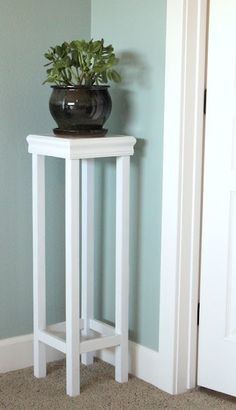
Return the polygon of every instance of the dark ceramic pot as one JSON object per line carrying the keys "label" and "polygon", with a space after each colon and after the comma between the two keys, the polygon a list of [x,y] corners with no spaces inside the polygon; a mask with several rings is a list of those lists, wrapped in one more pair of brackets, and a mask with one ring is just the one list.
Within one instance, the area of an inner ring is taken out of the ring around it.
{"label": "dark ceramic pot", "polygon": [[110,95],[108,91],[108,86],[52,86],[52,92],[49,103],[50,112],[59,127],[54,129],[55,134],[82,136],[102,136],[106,134],[107,130],[102,127],[111,113],[112,103]]}

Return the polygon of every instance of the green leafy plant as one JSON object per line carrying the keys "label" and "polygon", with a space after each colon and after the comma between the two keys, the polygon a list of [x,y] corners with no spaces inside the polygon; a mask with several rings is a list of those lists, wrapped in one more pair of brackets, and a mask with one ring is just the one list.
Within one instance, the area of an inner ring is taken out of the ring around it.
{"label": "green leafy plant", "polygon": [[121,76],[113,67],[119,62],[115,55],[113,45],[104,46],[104,39],[99,40],[92,40],[88,41],[82,40],[75,40],[69,43],[65,42],[50,48],[44,55],[49,62],[44,66],[48,66],[47,71],[47,77],[44,82],[57,85],[71,86],[84,85],[89,86],[93,85],[106,84],[110,81],[119,82],[121,81]]}

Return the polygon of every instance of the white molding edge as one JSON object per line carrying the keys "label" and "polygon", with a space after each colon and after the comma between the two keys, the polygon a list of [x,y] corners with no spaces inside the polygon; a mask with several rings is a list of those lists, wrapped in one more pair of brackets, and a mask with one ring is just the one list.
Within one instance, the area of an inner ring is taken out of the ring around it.
{"label": "white molding edge", "polygon": [[131,136],[127,136],[108,134],[108,136],[97,138],[79,138],[57,137],[53,135],[28,135],[26,139],[28,143],[28,153],[34,154],[50,156],[59,158],[70,159],[98,158],[105,157],[132,156],[134,152],[134,146],[136,143],[136,139]]}
{"label": "white molding edge", "polygon": [[[28,335],[20,336],[0,340],[0,373],[4,373],[10,371],[17,370],[29,367],[33,365],[33,334]],[[47,346],[47,362],[59,360],[65,356],[61,352],[54,350]]]}
{"label": "white molding edge", "polygon": [[[158,387],[159,375],[159,354],[158,352],[134,342],[129,341],[129,373],[146,382]],[[110,349],[105,349],[101,351],[97,352],[96,356],[102,360],[114,366],[115,364],[115,347]]]}
{"label": "white molding edge", "polygon": [[[17,370],[33,366],[33,334],[28,334],[30,335],[21,336],[0,340],[0,373],[4,373],[10,371]],[[143,380],[156,386],[157,385],[159,364],[158,362],[159,356],[158,352],[133,342],[129,342],[129,372],[133,375]],[[102,360],[115,366],[115,347],[97,352],[96,356]],[[54,349],[47,347],[47,362],[50,362],[62,359],[65,355]]]}
{"label": "white molding edge", "polygon": [[166,62],[165,94],[164,144],[163,167],[162,238],[161,257],[159,351],[160,376],[158,387],[172,394],[178,394],[196,386],[197,352],[197,313],[199,278],[201,207],[203,127],[203,108],[205,81],[205,59],[207,15],[208,0],[167,0]]}

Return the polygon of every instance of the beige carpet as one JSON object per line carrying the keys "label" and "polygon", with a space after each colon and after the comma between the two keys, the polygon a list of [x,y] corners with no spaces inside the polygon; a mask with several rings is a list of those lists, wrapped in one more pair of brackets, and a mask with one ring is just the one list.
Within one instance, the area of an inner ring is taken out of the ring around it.
{"label": "beige carpet", "polygon": [[84,409],[88,410],[103,409],[135,409],[200,409],[236,409],[236,399],[218,394],[202,389],[197,390],[178,396],[171,396],[136,378],[131,376],[128,383],[121,385],[114,381],[114,368],[100,361],[96,361],[94,365],[88,367],[82,366],[81,376],[82,374],[81,395],[76,398],[69,398],[65,393],[65,362],[56,362],[48,366],[48,376],[44,379],[37,379],[33,377],[32,368],[8,373],[0,375],[0,409]]}

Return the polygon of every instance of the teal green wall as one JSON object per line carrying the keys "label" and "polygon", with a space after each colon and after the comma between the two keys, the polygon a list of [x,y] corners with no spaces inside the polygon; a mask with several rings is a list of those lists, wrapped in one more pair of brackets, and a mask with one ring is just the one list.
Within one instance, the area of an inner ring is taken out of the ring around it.
{"label": "teal green wall", "polygon": [[[120,68],[123,78],[122,84],[118,86],[112,86],[113,108],[112,116],[107,125],[112,132],[136,136],[138,140],[134,158],[132,160],[131,181],[131,264],[130,305],[130,336],[132,340],[154,349],[158,350],[159,294],[160,270],[161,204],[162,176],[162,157],[164,84],[165,34],[165,22],[166,0],[148,0],[144,1],[130,0],[92,0],[92,38],[99,38],[103,37],[107,43],[112,43],[120,57]],[[96,300],[97,317],[114,323],[114,270],[115,258],[113,245],[115,232],[114,220],[115,216],[115,182],[114,161],[107,161],[106,168],[101,162],[97,166],[97,173],[96,216],[98,227],[97,231],[96,260]],[[101,297],[104,303],[98,303]]]}
{"label": "teal green wall", "polygon": [[[130,304],[130,336],[132,340],[154,349],[158,348],[160,247],[161,215],[162,149],[163,123],[165,26],[165,0],[128,1],[122,0],[92,0],[92,10],[90,0],[42,0],[9,0],[1,3],[0,20],[0,81],[1,85],[0,100],[0,297],[0,339],[32,332],[32,261],[31,208],[31,158],[27,153],[26,134],[49,132],[54,125],[48,111],[49,86],[40,86],[44,78],[43,53],[51,45],[75,38],[90,38],[92,16],[92,38],[104,37],[106,41],[112,43],[120,55],[120,67],[123,77],[122,85],[112,86],[113,112],[107,125],[112,132],[134,135],[138,140],[131,168],[131,281]],[[109,161],[105,164],[99,160],[96,169],[96,304],[96,316],[110,322],[114,322],[114,295],[115,177],[114,160]],[[47,302],[48,323],[63,320],[64,314],[64,161],[51,159],[46,162],[47,179],[46,194],[47,209],[46,213],[47,227]]]}
{"label": "teal green wall", "polygon": [[[54,124],[48,112],[49,87],[40,85],[44,79],[43,54],[49,46],[75,38],[90,38],[91,5],[89,0],[9,0],[1,1],[0,14],[0,83],[1,87],[0,96],[0,339],[32,332],[32,253],[31,220],[31,159],[27,152],[27,147],[25,139],[27,134],[49,132]],[[64,261],[63,242],[64,234],[63,219],[64,199],[63,195],[64,169],[63,161],[49,160],[47,164],[47,245],[49,250],[47,259],[48,275],[48,322],[60,320],[64,317]]]}

